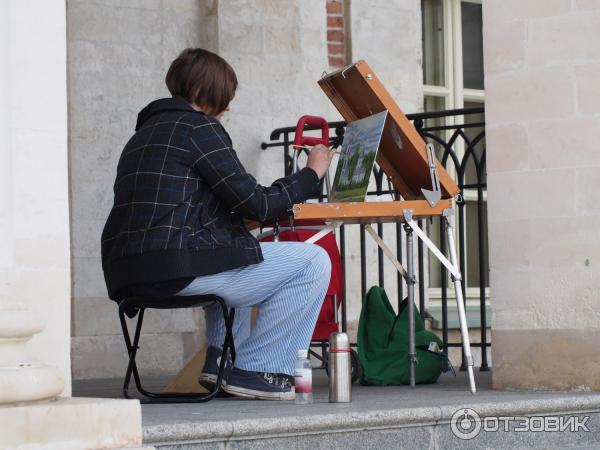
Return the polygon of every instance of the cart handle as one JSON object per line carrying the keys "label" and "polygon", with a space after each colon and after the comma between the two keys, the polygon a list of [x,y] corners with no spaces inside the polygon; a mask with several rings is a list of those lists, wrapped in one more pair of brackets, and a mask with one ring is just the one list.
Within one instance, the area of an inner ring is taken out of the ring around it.
{"label": "cart handle", "polygon": [[[299,146],[314,146],[320,144],[327,146],[329,146],[329,126],[327,120],[323,117],[308,115],[304,115],[298,120],[295,132],[294,145]],[[320,127],[321,131],[321,138],[309,136],[303,136],[304,129],[306,125]],[[299,152],[301,149],[296,148]]]}

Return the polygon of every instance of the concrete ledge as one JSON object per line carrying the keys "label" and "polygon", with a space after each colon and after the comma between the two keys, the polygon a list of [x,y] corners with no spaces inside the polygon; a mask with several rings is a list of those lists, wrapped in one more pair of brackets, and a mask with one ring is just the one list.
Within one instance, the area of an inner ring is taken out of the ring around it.
{"label": "concrete ledge", "polygon": [[[244,448],[251,443],[252,448],[281,448],[285,446],[292,448],[321,448],[326,442],[328,448],[382,448],[393,440],[395,448],[451,448],[455,445],[462,448],[468,443],[472,443],[474,448],[480,448],[488,442],[495,441],[494,448],[519,448],[519,442],[529,441],[532,433],[483,433],[471,441],[462,441],[451,434],[449,425],[452,416],[459,408],[470,408],[478,412],[481,417],[490,416],[578,415],[590,414],[590,432],[574,440],[584,445],[596,444],[600,435],[600,395],[579,395],[558,398],[502,402],[478,402],[476,397],[459,405],[434,406],[373,411],[353,412],[225,421],[203,421],[144,427],[144,443],[163,448],[188,448],[192,443],[196,449],[201,444],[209,448]],[[538,432],[535,438],[547,445],[561,445],[560,441],[567,437],[573,441],[573,433],[550,434]],[[506,446],[497,441],[501,434]]]}
{"label": "concrete ledge", "polygon": [[93,449],[110,449],[126,447],[140,447],[142,443],[141,412],[140,403],[136,400],[124,400],[85,398],[61,398],[51,401],[39,402],[0,407],[0,448],[21,449],[31,449],[35,448],[68,450]]}

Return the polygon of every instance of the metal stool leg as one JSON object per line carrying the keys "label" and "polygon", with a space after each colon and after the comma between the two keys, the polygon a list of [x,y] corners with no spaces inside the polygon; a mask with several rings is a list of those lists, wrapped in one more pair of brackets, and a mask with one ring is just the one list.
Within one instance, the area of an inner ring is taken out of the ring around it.
{"label": "metal stool leg", "polygon": [[123,334],[126,345],[129,358],[123,386],[123,394],[125,398],[131,398],[128,393],[128,390],[132,373],[138,391],[143,392],[141,381],[135,360],[139,346],[139,342],[144,313],[144,308],[140,308],[137,320],[133,343],[131,341],[125,317],[125,312],[127,309],[128,303],[124,300],[119,306],[119,316]]}
{"label": "metal stool leg", "polygon": [[231,352],[232,365],[235,361],[235,349],[233,337],[233,326],[235,315],[235,308],[228,309],[224,301],[219,298],[218,301],[222,309],[224,322],[225,323],[226,331],[224,342],[222,346],[222,351],[217,378],[217,391],[221,388],[222,380],[224,373],[227,360],[227,354]]}
{"label": "metal stool leg", "polygon": [[207,393],[157,393],[149,391],[143,388],[135,360],[139,348],[139,344],[145,308],[141,306],[137,306],[139,310],[134,337],[132,343],[127,324],[125,314],[128,308],[139,303],[136,299],[127,299],[121,302],[119,306],[119,317],[125,342],[129,357],[128,363],[123,386],[123,396],[126,398],[133,398],[129,395],[128,390],[132,374],[138,391],[147,398],[139,400],[142,403],[196,403],[205,402],[210,400],[216,396],[220,390],[224,373],[225,365],[227,360],[226,356],[228,352],[231,352],[233,362],[235,359],[235,350],[232,330],[235,311],[234,309],[228,310],[223,300],[215,296],[214,300],[220,304],[223,310],[226,327],[226,334],[223,346],[223,352],[217,376],[217,382],[214,389]]}
{"label": "metal stool leg", "polygon": [[231,354],[232,364],[235,363],[236,355],[235,345],[233,335],[233,327],[235,316],[235,308],[230,308],[228,314],[228,319],[229,320],[225,319],[226,329],[226,338],[224,343],[224,347],[226,344]]}

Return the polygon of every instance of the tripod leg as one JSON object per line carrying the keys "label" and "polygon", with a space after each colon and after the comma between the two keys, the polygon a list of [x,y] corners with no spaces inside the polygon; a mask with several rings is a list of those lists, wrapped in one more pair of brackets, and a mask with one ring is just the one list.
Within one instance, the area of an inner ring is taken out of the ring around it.
{"label": "tripod leg", "polygon": [[[462,291],[462,277],[453,275],[452,278],[454,285],[458,311],[463,349],[467,366],[471,393],[476,394],[476,389],[473,370],[474,363],[471,351],[470,340],[468,332],[466,316]],[[446,223],[447,239],[450,255],[450,260],[453,266],[458,267],[458,263],[453,234],[452,226],[447,217],[445,217]]]}
{"label": "tripod leg", "polygon": [[411,387],[415,387],[415,366],[417,362],[416,354],[415,341],[414,301],[414,286],[415,282],[413,248],[413,231],[411,227],[405,224],[405,227],[407,242],[406,248],[407,254],[407,275],[406,277],[408,300],[409,330],[409,343],[408,354],[410,377],[410,383]]}

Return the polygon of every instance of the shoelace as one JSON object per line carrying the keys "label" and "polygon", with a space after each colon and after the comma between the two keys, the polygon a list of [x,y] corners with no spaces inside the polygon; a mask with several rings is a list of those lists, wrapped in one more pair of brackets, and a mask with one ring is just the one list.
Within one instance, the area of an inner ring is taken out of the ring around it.
{"label": "shoelace", "polygon": [[264,374],[263,372],[263,378],[270,384],[274,384],[277,386],[281,387],[282,389],[286,387],[286,385],[291,385],[291,383],[288,376],[280,374],[273,373],[269,373],[265,372]]}

